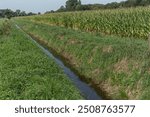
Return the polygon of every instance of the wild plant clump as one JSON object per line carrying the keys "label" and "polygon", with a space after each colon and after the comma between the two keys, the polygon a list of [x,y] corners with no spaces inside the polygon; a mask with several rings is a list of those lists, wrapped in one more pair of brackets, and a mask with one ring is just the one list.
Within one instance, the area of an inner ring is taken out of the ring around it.
{"label": "wild plant clump", "polygon": [[9,21],[7,20],[5,20],[0,28],[0,35],[9,35],[11,32],[11,25]]}

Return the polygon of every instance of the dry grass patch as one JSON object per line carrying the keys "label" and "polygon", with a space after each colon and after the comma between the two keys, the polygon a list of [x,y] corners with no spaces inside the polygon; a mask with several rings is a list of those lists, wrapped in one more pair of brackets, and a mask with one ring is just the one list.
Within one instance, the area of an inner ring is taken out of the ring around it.
{"label": "dry grass patch", "polygon": [[97,68],[91,71],[93,77],[98,77],[101,72],[102,74],[102,70],[99,68]]}
{"label": "dry grass patch", "polygon": [[72,45],[75,44],[79,44],[83,42],[76,39],[72,38],[73,39],[68,39],[67,43]]}
{"label": "dry grass patch", "polygon": [[113,51],[113,47],[110,45],[108,46],[104,46],[102,50],[104,53],[111,53]]}
{"label": "dry grass patch", "polygon": [[60,40],[64,40],[64,35],[59,35],[56,37]]}
{"label": "dry grass patch", "polygon": [[63,50],[62,54],[64,58],[68,61],[68,63],[74,66],[79,67],[79,62],[78,62],[76,58],[75,60],[75,57],[68,53],[64,51]]}
{"label": "dry grass patch", "polygon": [[127,58],[123,58],[123,59],[114,65],[114,68],[115,72],[120,73],[122,73],[123,72],[128,74],[129,72],[129,66],[128,68],[129,64],[129,60],[128,62]]}
{"label": "dry grass patch", "polygon": [[109,79],[105,81],[100,83],[99,86],[99,87],[102,91],[106,92],[106,93],[108,97],[112,97],[114,95],[118,94],[118,92],[120,88],[120,86],[119,85],[115,86],[117,85],[112,85],[111,80],[111,78],[109,78]]}
{"label": "dry grass patch", "polygon": [[77,44],[79,42],[75,39],[68,39],[67,42],[69,44]]}
{"label": "dry grass patch", "polygon": [[91,64],[93,62],[94,58],[95,55],[97,50],[98,50],[99,46],[95,46],[92,50],[91,53],[91,57],[89,58],[88,63]]}
{"label": "dry grass patch", "polygon": [[139,62],[131,61],[132,65],[132,69],[134,70],[135,69],[139,69],[140,67],[140,63]]}
{"label": "dry grass patch", "polygon": [[[128,60],[127,58],[123,58],[122,60],[117,62],[114,66],[114,71],[118,73],[122,73],[122,72],[127,74],[130,75],[131,73],[131,71],[140,69],[140,62],[138,62],[135,60]],[[132,67],[129,67],[130,66]]]}
{"label": "dry grass patch", "polygon": [[126,88],[126,93],[128,96],[130,100],[134,100],[139,99],[139,97],[141,94],[143,89],[142,88],[142,80],[138,80],[140,81],[137,81],[137,83],[135,87],[134,88],[134,89],[129,88],[131,87]]}
{"label": "dry grass patch", "polygon": [[94,57],[93,56],[89,59],[88,64],[91,64],[93,61]]}

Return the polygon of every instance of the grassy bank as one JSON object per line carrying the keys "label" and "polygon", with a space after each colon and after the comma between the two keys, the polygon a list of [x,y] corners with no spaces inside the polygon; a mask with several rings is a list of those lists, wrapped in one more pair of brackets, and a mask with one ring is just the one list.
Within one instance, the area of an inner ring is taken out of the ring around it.
{"label": "grassy bank", "polygon": [[[23,33],[17,29],[16,29],[14,25],[11,25],[11,31],[8,35],[4,34],[0,34],[0,99],[40,99],[44,100],[53,99],[83,99],[78,90],[73,86],[72,82],[70,82],[66,75],[64,75],[63,71],[55,64],[53,60],[49,58],[30,40]],[[0,23],[0,29],[2,28],[3,22],[2,20]]]}
{"label": "grassy bank", "polygon": [[102,36],[73,30],[55,26],[49,26],[49,25],[32,22],[28,20],[22,19],[16,19],[17,24],[23,28],[26,32],[46,43],[50,47],[54,49],[59,55],[63,56],[66,60],[74,69],[80,73],[80,75],[84,75],[88,80],[94,82],[97,88],[102,90],[112,99],[150,99],[150,70],[150,65],[148,47],[147,41],[145,41],[138,39],[132,39],[126,38],[120,39],[119,37],[109,36]]}

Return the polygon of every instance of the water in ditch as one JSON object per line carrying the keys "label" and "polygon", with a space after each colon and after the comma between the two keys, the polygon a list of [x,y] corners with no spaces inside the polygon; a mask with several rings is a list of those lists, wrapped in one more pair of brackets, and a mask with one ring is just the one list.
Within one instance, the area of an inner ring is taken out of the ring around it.
{"label": "water in ditch", "polygon": [[29,39],[33,41],[47,56],[55,60],[55,61],[61,69],[63,69],[64,72],[68,77],[74,84],[79,90],[82,95],[83,95],[85,99],[90,100],[102,100],[102,97],[98,95],[96,91],[86,83],[80,80],[80,77],[76,74],[68,67],[64,64],[62,60],[59,60],[61,59],[53,55],[53,53],[52,53],[37,42],[29,35],[24,32],[17,24],[16,27],[22,31],[25,35],[29,37]]}

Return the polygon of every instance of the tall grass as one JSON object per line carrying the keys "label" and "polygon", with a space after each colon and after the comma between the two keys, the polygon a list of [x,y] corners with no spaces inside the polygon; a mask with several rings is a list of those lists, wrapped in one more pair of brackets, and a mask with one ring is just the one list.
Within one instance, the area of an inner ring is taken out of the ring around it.
{"label": "tall grass", "polygon": [[11,32],[11,26],[10,21],[6,20],[4,20],[1,25],[0,28],[0,35],[9,35]]}

